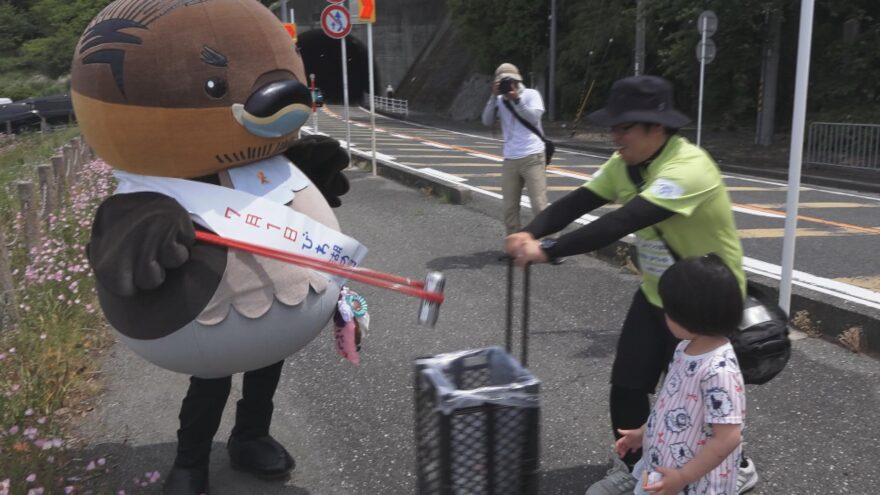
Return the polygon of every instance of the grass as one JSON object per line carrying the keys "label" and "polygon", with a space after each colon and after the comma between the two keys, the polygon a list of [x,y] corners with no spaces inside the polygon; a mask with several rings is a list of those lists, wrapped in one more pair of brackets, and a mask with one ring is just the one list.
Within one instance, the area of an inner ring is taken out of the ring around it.
{"label": "grass", "polygon": [[[0,202],[16,290],[18,321],[13,324],[6,320],[0,332],[0,495],[13,494],[31,495],[81,492],[75,481],[84,478],[83,473],[94,468],[94,462],[83,466],[81,461],[73,462],[73,447],[65,437],[65,427],[76,413],[82,398],[95,393],[93,377],[96,365],[96,355],[110,340],[103,317],[97,309],[94,285],[84,253],[94,209],[111,190],[109,169],[100,161],[83,165],[75,183],[69,185],[68,198],[57,216],[50,217],[49,226],[44,228],[43,242],[27,253],[21,242],[21,220],[16,214],[17,200],[14,194],[7,194]],[[57,149],[78,134],[77,128],[43,135],[33,134],[19,136],[0,142],[0,182],[8,192],[16,180],[36,180],[35,166],[47,162]]]}

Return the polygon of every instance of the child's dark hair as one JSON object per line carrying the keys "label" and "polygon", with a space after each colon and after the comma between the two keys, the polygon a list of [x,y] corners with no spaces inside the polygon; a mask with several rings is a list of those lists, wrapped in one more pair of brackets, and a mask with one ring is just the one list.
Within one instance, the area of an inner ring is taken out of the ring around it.
{"label": "child's dark hair", "polygon": [[665,271],[659,282],[659,292],[666,314],[674,321],[692,333],[700,335],[728,335],[736,329],[741,319],[743,310],[743,295],[734,274],[716,254],[709,254],[704,256],[682,259]]}

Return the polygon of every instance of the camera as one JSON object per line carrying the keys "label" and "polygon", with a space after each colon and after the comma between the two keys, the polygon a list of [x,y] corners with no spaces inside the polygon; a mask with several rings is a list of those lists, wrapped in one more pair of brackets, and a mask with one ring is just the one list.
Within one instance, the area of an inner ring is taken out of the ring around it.
{"label": "camera", "polygon": [[514,89],[517,82],[514,78],[510,77],[504,77],[499,80],[498,90],[499,94],[504,95]]}

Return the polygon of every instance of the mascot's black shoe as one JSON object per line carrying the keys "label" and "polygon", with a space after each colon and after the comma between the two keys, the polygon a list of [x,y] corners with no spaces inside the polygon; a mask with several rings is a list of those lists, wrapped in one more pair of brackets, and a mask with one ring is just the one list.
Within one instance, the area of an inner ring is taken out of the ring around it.
{"label": "mascot's black shoe", "polygon": [[188,468],[174,466],[168,475],[163,486],[163,495],[191,495],[208,494],[208,476],[209,478],[208,466]]}
{"label": "mascot's black shoe", "polygon": [[269,435],[252,439],[239,439],[233,436],[229,438],[227,446],[232,468],[236,470],[243,471],[265,480],[273,480],[285,478],[295,467],[294,460],[284,447]]}

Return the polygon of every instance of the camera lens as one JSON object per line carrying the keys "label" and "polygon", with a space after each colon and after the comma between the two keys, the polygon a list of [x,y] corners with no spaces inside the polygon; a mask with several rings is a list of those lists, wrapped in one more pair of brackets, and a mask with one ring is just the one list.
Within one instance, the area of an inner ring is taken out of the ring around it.
{"label": "camera lens", "polygon": [[514,79],[507,77],[503,77],[499,82],[499,92],[503,94],[510,92],[513,88]]}

